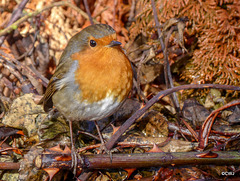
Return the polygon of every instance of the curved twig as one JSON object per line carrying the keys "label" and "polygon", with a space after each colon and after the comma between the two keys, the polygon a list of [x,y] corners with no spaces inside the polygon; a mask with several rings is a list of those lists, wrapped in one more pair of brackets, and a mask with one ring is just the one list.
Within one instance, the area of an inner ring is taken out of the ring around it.
{"label": "curved twig", "polygon": [[[18,20],[8,27],[0,31],[0,36],[7,35],[5,34],[9,33],[14,30],[18,27],[18,25],[22,23],[28,19],[33,17],[43,12],[44,11],[48,10],[54,7],[61,6],[67,6],[73,9],[82,15],[84,18],[89,19],[88,15],[82,10],[76,6],[66,1],[63,1],[59,2],[53,3],[43,8],[32,13],[29,13],[23,17]],[[99,22],[93,19],[94,24]]]}
{"label": "curved twig", "polygon": [[240,87],[236,86],[227,85],[213,84],[191,84],[189,85],[184,85],[171,88],[160,92],[147,102],[145,106],[141,108],[132,115],[118,130],[110,139],[106,144],[106,148],[110,150],[115,144],[123,133],[141,116],[154,104],[164,97],[177,91],[189,89],[200,89],[209,88],[220,89],[231,90],[240,91]]}

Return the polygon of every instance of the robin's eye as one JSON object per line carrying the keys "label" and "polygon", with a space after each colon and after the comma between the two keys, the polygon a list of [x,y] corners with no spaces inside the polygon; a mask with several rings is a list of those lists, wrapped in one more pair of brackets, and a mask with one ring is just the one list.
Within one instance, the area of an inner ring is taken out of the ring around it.
{"label": "robin's eye", "polygon": [[96,41],[92,40],[90,40],[90,45],[91,47],[95,47],[97,45]]}

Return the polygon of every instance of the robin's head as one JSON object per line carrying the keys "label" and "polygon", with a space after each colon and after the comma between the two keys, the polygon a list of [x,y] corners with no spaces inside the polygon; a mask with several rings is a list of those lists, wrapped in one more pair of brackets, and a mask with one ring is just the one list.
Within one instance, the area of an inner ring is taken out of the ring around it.
{"label": "robin's head", "polygon": [[96,50],[102,47],[112,47],[121,45],[121,43],[117,41],[116,40],[116,33],[114,29],[110,26],[105,24],[95,24],[97,25],[92,25],[85,28],[81,31],[72,37],[69,42],[63,53],[61,60],[62,60],[66,59],[63,57],[68,57],[77,52],[81,52],[88,49]]}

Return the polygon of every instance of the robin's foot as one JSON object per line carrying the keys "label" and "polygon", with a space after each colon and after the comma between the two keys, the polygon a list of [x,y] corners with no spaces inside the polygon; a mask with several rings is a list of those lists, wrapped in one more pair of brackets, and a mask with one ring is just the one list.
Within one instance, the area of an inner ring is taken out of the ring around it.
{"label": "robin's foot", "polygon": [[97,151],[99,155],[100,153],[104,154],[108,154],[110,158],[110,159],[112,163],[113,157],[113,153],[119,152],[120,151],[115,148],[110,150],[106,148],[108,147],[105,146],[105,144],[101,144],[101,145],[98,149]]}
{"label": "robin's foot", "polygon": [[104,145],[106,144],[100,144],[102,145],[98,148],[98,152],[103,154],[107,153],[105,154],[110,154],[111,150],[107,149],[108,148]]}
{"label": "robin's foot", "polygon": [[73,146],[75,145],[72,145],[71,154],[72,159],[72,163],[71,167],[74,175],[76,175],[77,168],[78,164],[78,158],[75,147]]}

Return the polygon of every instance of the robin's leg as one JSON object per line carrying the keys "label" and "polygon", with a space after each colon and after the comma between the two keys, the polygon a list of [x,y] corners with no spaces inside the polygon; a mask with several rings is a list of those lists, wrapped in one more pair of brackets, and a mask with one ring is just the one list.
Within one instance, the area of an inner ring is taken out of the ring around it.
{"label": "robin's leg", "polygon": [[103,138],[99,127],[97,121],[94,121],[95,125],[97,129],[97,131],[99,135],[101,143],[101,148],[100,149],[103,153],[105,150],[105,153],[109,154],[112,161],[112,152],[106,148],[105,143]]}
{"label": "robin's leg", "polygon": [[72,163],[72,165],[71,166],[73,170],[73,174],[76,175],[76,171],[78,162],[77,159],[77,155],[73,139],[73,133],[72,126],[72,122],[73,121],[69,120],[69,126],[70,132],[71,144],[72,148],[71,149]]}

